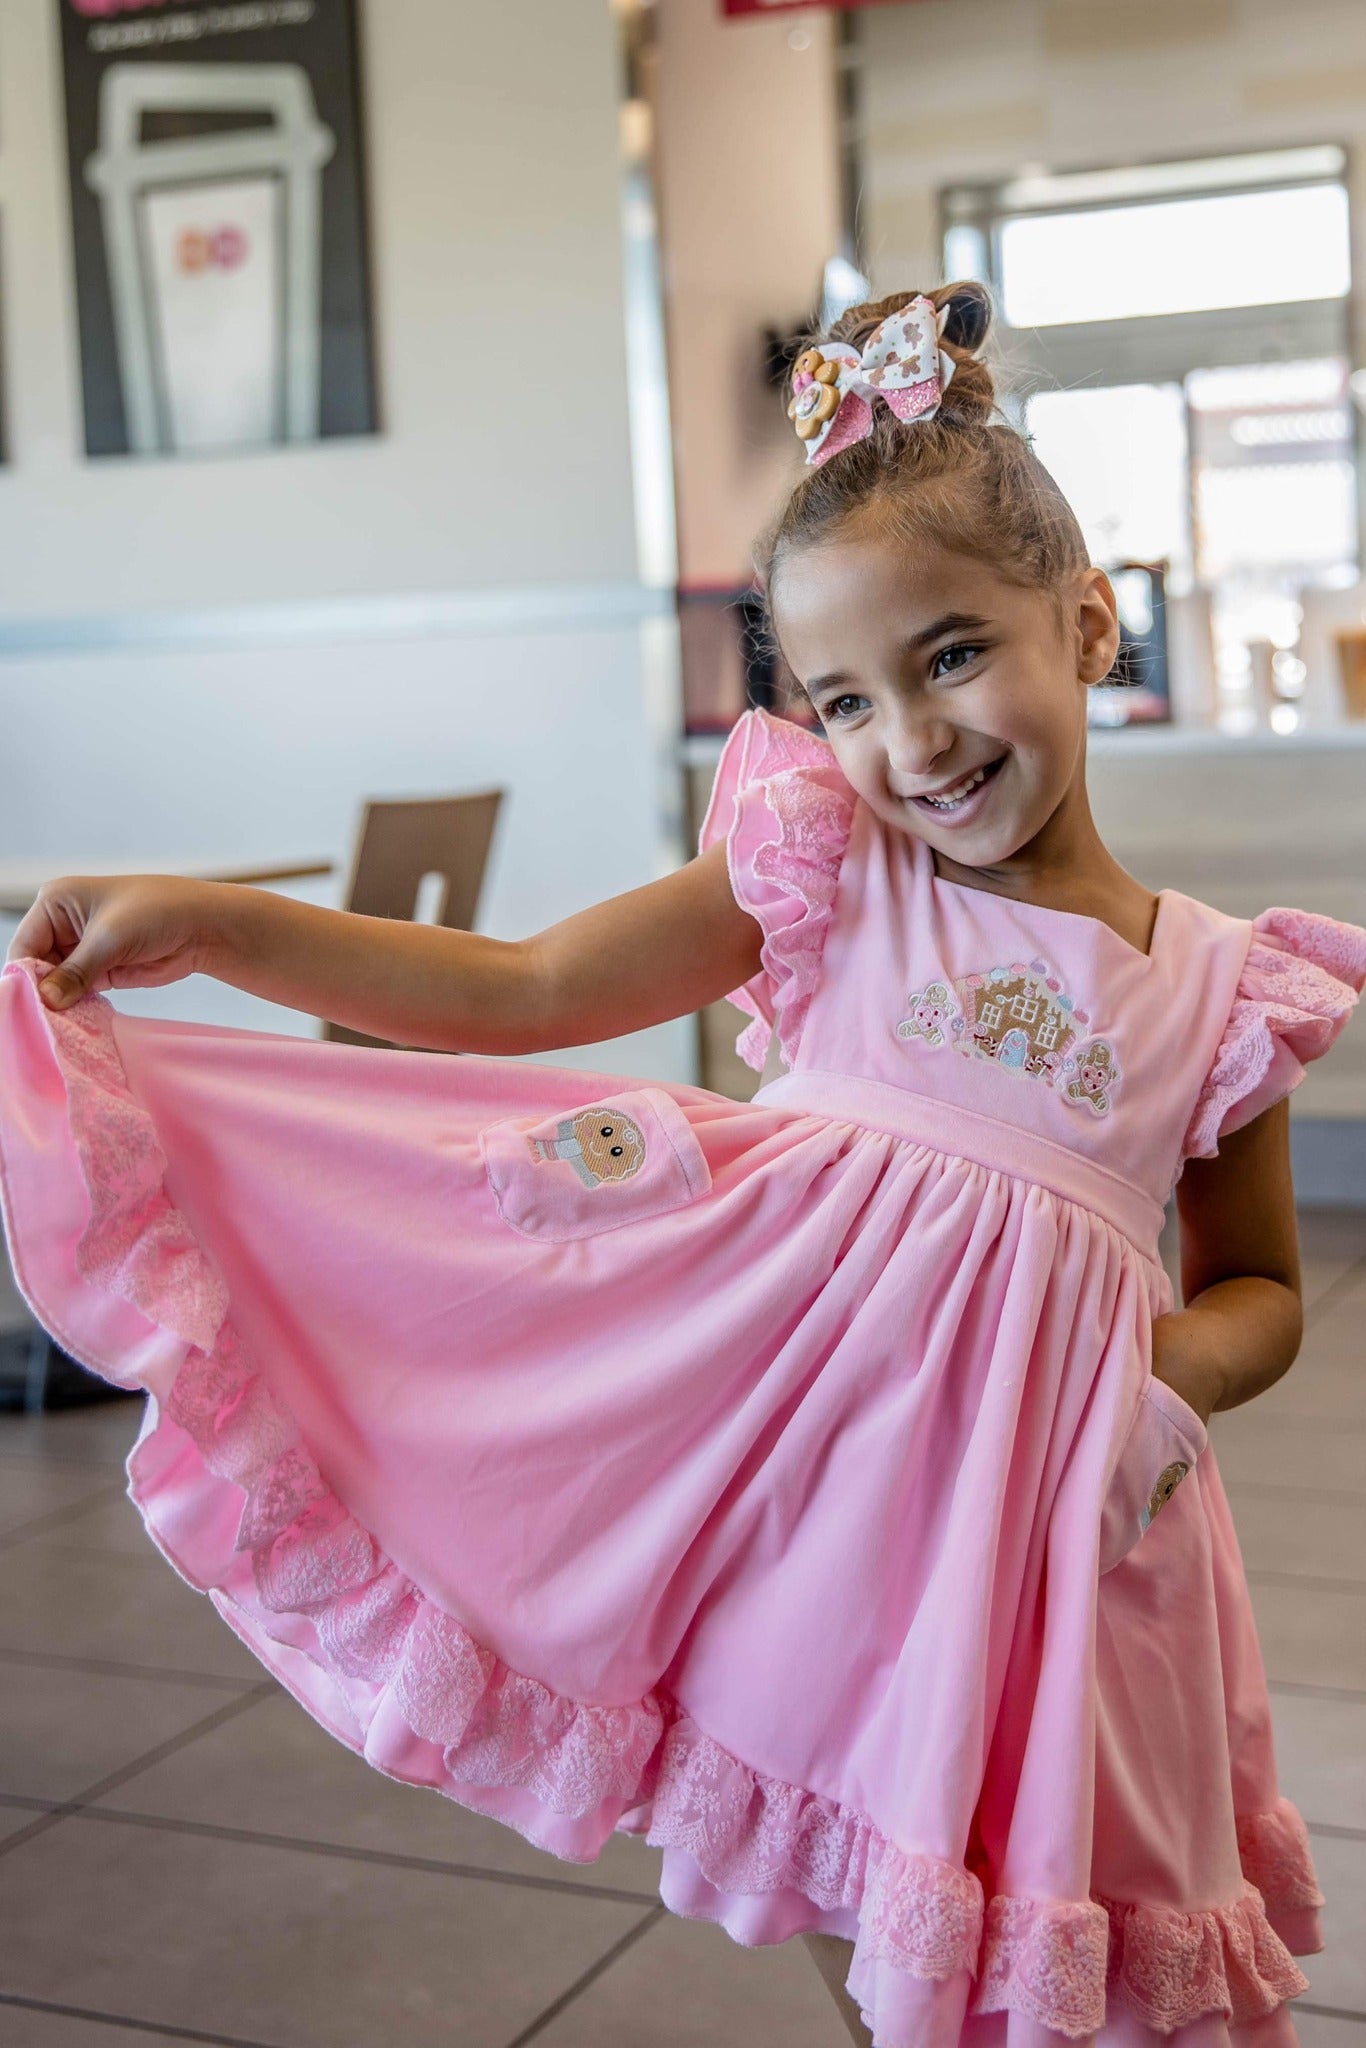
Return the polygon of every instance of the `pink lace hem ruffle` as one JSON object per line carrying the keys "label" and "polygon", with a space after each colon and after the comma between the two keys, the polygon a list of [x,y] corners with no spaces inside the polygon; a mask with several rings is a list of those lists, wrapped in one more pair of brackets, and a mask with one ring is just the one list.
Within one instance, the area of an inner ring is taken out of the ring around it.
{"label": "pink lace hem ruffle", "polygon": [[825,741],[798,726],[758,710],[745,713],[726,741],[700,838],[700,851],[725,836],[735,898],[763,927],[762,973],[728,998],[753,1019],[737,1040],[737,1052],[752,1068],[762,1071],[774,1028],[786,1063],[791,1066],[815,986],[855,800]]}
{"label": "pink lace hem ruffle", "polygon": [[1268,1985],[1281,1986],[1277,2004],[1309,1987],[1267,1919],[1264,1899],[1252,1883],[1246,1882],[1243,1897],[1233,1905],[1192,1913],[1107,1903],[1111,1917],[1107,1993],[1116,2002],[1139,2014],[1148,2026],[1165,2033],[1191,2024],[1207,2012],[1222,2011],[1235,2026],[1266,2014]]}
{"label": "pink lace hem ruffle", "polygon": [[1316,1911],[1326,1903],[1316,1881],[1308,1832],[1300,1813],[1290,1801],[1282,1798],[1273,1809],[1240,1817],[1238,1824],[1238,1847],[1244,1876],[1255,1886],[1273,1917]]}
{"label": "pink lace hem ruffle", "polygon": [[[195,1445],[200,1463],[192,1476],[178,1457],[179,1511],[207,1529],[220,1524],[224,1482],[244,1493],[233,1553],[221,1559],[216,1599],[232,1604],[226,1581],[246,1554],[266,1633],[297,1646],[299,1616],[311,1623],[310,1659],[337,1688],[342,1722],[353,1722],[360,1680],[372,1727],[395,1713],[411,1735],[441,1748],[450,1795],[481,1808],[475,1788],[523,1788],[550,1814],[590,1817],[598,1848],[623,1814],[648,1815],[647,1842],[688,1852],[711,1886],[743,1897],[794,1889],[821,1909],[849,1909],[857,1915],[856,1963],[884,1962],[921,1981],[973,1975],[972,2011],[1017,2010],[1074,2039],[1098,2030],[1115,1999],[1162,2031],[1219,2012],[1237,2022],[1268,2013],[1307,1987],[1250,1881],[1241,1900],[1193,1915],[1110,1901],[985,1900],[979,1880],[962,1867],[897,1847],[860,1812],[753,1769],[722,1748],[662,1692],[615,1707],[576,1702],[509,1668],[399,1570],[332,1492],[294,1425],[246,1358],[228,1319],[225,1288],[164,1190],[165,1161],[151,1121],[130,1091],[116,1045],[111,1007],[98,997],[48,1019],[91,1213],[75,1254],[76,1270],[184,1341],[186,1353],[151,1435],[173,1422]],[[1290,1905],[1318,1900],[1301,1822],[1285,1801],[1274,1812],[1245,1819],[1240,1837],[1249,1874]],[[35,962],[6,969],[38,979]]]}
{"label": "pink lace hem ruffle", "polygon": [[1225,1030],[1195,1107],[1183,1147],[1183,1157],[1213,1157],[1220,1135],[1290,1091],[1303,1076],[1304,1065],[1329,1050],[1350,1016],[1366,978],[1366,930],[1312,913],[1273,907],[1254,920],[1252,940]]}

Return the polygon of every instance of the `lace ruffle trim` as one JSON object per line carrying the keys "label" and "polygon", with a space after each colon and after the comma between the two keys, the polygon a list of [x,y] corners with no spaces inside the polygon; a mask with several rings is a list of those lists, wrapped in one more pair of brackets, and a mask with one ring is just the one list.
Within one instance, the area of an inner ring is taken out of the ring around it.
{"label": "lace ruffle trim", "polygon": [[[1214,2011],[1242,2020],[1268,2012],[1306,1987],[1251,1884],[1235,1905],[1191,1915],[1116,1903],[990,1899],[966,1869],[894,1846],[864,1814],[753,1769],[715,1743],[663,1694],[611,1708],[573,1701],[505,1665],[400,1572],[329,1488],[296,1427],[247,1360],[226,1315],[226,1290],[162,1186],[166,1163],[150,1120],[130,1092],[114,1040],[110,1007],[99,997],[49,1019],[92,1213],[76,1255],[78,1270],[184,1340],[188,1348],[165,1409],[196,1447],[206,1473],[246,1494],[236,1538],[266,1612],[310,1619],[319,1666],[337,1681],[366,1680],[418,1738],[440,1746],[452,1786],[523,1787],[553,1813],[581,1816],[650,1804],[649,1844],[685,1850],[716,1889],[745,1896],[794,1888],[822,1909],[849,1908],[858,1915],[857,1955],[930,1981],[966,1971],[977,1978],[973,2011],[1018,2010],[1073,2038],[1099,2029],[1110,1997],[1163,2031]],[[1243,1821],[1241,1839],[1250,1870],[1286,1901],[1317,1900],[1298,1816],[1284,1803],[1275,1812]]]}
{"label": "lace ruffle trim", "polygon": [[1262,1894],[1248,1881],[1241,1900],[1218,1909],[1191,1913],[1109,1904],[1110,1932],[1107,1985],[1109,1998],[1141,2015],[1147,2025],[1163,2033],[1188,2025],[1209,2012],[1223,2012],[1234,2025],[1254,2020],[1308,1988],[1308,1983],[1269,1924]]}
{"label": "lace ruffle trim", "polygon": [[793,724],[753,710],[740,721],[726,744],[701,838],[703,850],[724,834],[730,841],[731,874],[738,900],[759,921],[764,933],[761,957],[775,1019],[772,1027],[754,983],[736,991],[729,999],[753,1018],[737,1040],[737,1051],[749,1066],[762,1071],[774,1027],[785,1059],[791,1067],[815,985],[855,802],[826,743]]}
{"label": "lace ruffle trim", "polygon": [[1166,2033],[1218,2012],[1236,2025],[1260,2017],[1307,1988],[1307,1982],[1267,1920],[1262,1896],[1248,1881],[1241,1898],[1229,1906],[1190,1913],[1097,1899],[1087,1904],[1042,1906],[1023,1899],[998,1897],[987,1908],[983,1968],[970,2009],[975,2012],[1017,2011],[1073,2039],[1100,2030],[1108,2009],[1121,2004],[1152,2029]]}
{"label": "lace ruffle trim", "polygon": [[1281,1798],[1276,1807],[1263,1812],[1241,1817],[1238,1822],[1238,1846],[1244,1876],[1256,1887],[1271,1915],[1319,1910],[1325,1902],[1316,1880],[1308,1832],[1300,1814],[1290,1801]]}
{"label": "lace ruffle trim", "polygon": [[1311,913],[1276,907],[1254,920],[1253,936],[1226,1028],[1197,1102],[1183,1147],[1183,1157],[1213,1157],[1228,1112],[1252,1095],[1265,1079],[1281,1044],[1301,1065],[1326,1053],[1350,1016],[1366,977],[1366,930]]}

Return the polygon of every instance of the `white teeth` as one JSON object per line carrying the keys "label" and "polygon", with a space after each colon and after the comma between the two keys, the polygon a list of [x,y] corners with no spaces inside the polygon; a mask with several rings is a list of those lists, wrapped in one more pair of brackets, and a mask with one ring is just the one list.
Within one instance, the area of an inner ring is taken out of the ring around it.
{"label": "white teeth", "polygon": [[952,808],[965,799],[985,778],[987,770],[984,766],[951,790],[937,795],[924,797],[924,801],[941,808]]}

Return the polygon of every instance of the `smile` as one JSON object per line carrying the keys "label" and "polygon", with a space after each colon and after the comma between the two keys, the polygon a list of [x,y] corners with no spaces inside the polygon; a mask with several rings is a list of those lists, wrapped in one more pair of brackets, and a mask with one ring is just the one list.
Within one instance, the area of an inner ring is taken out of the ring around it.
{"label": "smile", "polygon": [[978,792],[992,780],[1004,763],[1005,756],[1001,756],[977,769],[957,783],[939,792],[912,797],[908,800],[932,815],[942,818],[955,815],[977,807]]}

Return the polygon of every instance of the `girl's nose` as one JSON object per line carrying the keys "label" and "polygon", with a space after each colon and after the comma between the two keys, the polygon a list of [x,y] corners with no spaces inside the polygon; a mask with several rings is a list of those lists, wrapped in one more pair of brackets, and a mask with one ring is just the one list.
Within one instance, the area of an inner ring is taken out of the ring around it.
{"label": "girl's nose", "polygon": [[952,750],[954,735],[952,727],[942,720],[936,718],[902,722],[888,737],[887,756],[889,774],[894,784],[923,781]]}

